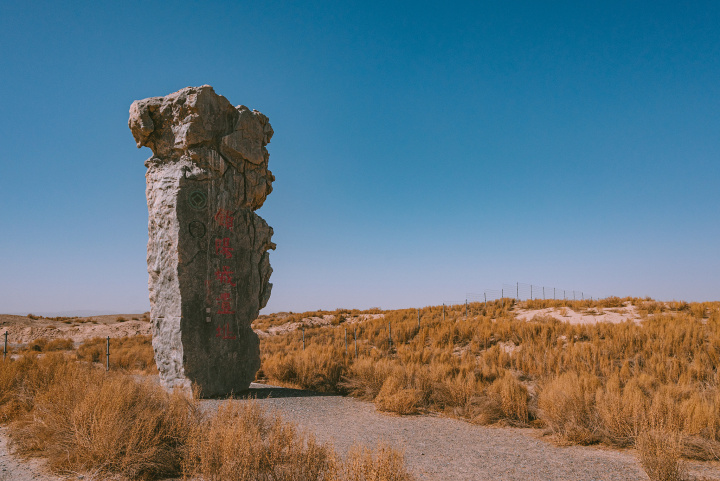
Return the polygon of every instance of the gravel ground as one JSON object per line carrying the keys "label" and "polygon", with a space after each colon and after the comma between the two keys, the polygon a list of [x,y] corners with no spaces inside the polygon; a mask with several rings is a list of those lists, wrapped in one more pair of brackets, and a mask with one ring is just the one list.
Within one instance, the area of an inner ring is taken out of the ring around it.
{"label": "gravel ground", "polygon": [[[395,416],[377,412],[373,404],[346,397],[326,395],[253,383],[250,393],[240,401],[252,398],[267,410],[280,412],[283,418],[297,423],[303,430],[313,433],[319,441],[332,443],[337,451],[344,455],[355,443],[373,447],[381,440],[403,450],[408,468],[422,481],[438,480],[469,481],[500,480],[541,481],[588,481],[595,480],[622,481],[649,480],[638,464],[634,451],[578,446],[559,447],[542,438],[540,430],[475,426],[460,420],[437,416]],[[9,453],[6,428],[0,428],[0,481],[50,481],[73,480],[96,481],[96,476],[54,476],[43,469],[44,462],[38,459],[22,460]],[[697,479],[720,480],[720,464],[690,462],[690,473]],[[224,400],[203,400],[201,406],[211,411],[216,409]]]}
{"label": "gravel ground", "polygon": [[[475,426],[460,420],[437,416],[396,416],[377,412],[373,404],[346,397],[324,395],[258,384],[253,384],[247,397],[254,398],[266,409],[278,411],[285,419],[295,421],[305,430],[314,434],[319,441],[332,443],[340,454],[344,454],[355,444],[374,446],[381,440],[404,450],[407,464],[419,480],[446,480],[463,481],[500,480],[537,481],[541,480],[574,481],[596,480],[621,481],[649,480],[640,467],[633,450],[621,451],[601,448],[576,446],[560,447],[540,438],[540,430]],[[691,463],[691,473],[711,479],[720,479],[720,467],[706,463]],[[222,400],[207,400],[202,402],[206,409],[215,410]]]}

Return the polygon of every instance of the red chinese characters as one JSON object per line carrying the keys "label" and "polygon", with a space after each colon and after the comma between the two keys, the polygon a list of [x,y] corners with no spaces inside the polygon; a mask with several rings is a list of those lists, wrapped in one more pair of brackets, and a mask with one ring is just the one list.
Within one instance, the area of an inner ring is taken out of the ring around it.
{"label": "red chinese characters", "polygon": [[236,335],[232,335],[229,325],[229,323],[226,323],[225,326],[220,326],[216,328],[216,336],[225,340],[232,340],[236,339]]}
{"label": "red chinese characters", "polygon": [[[230,244],[230,237],[215,238],[215,254],[230,260],[233,256],[233,249]],[[218,306],[217,314],[224,315],[231,315],[236,313],[232,309],[232,296],[231,292],[221,292],[220,297],[216,299]],[[234,219],[230,212],[226,209],[220,208],[213,218],[217,225],[230,231],[233,231]],[[215,282],[232,287],[237,286],[233,281],[233,276],[234,272],[230,270],[230,266],[224,266],[214,272]],[[216,327],[216,338],[220,338],[224,340],[232,340],[237,338],[232,334],[228,322],[224,326]]]}
{"label": "red chinese characters", "polygon": [[231,297],[230,293],[221,293],[220,298],[215,299],[220,302],[220,308],[217,312],[217,314],[233,314],[236,312],[231,310],[232,306],[230,301]]}
{"label": "red chinese characters", "polygon": [[219,225],[228,229],[228,230],[232,230],[233,226],[234,218],[230,215],[230,211],[226,210],[227,209],[220,208],[214,217],[214,219],[217,223]]}
{"label": "red chinese characters", "polygon": [[223,270],[216,270],[215,275],[216,279],[220,281],[220,283],[224,284],[228,284],[231,286],[237,286],[232,280],[232,276],[233,272],[229,270],[229,266],[223,266]]}
{"label": "red chinese characters", "polygon": [[223,238],[221,239],[215,239],[215,253],[221,255],[225,256],[227,258],[232,258],[232,254],[233,248],[230,247],[230,238]]}

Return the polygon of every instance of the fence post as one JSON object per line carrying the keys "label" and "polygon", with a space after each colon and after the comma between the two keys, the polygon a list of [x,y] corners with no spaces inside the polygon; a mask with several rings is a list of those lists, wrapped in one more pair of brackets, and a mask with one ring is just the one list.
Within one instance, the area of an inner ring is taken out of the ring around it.
{"label": "fence post", "polygon": [[4,334],[4,343],[3,360],[7,359],[6,358],[7,352],[7,347],[8,333],[7,330]]}
{"label": "fence post", "polygon": [[504,288],[501,288],[501,307],[504,308]]}
{"label": "fence post", "polygon": [[106,347],[106,371],[109,371],[109,367],[110,347],[110,338],[108,335],[106,341],[107,342]]}
{"label": "fence post", "polygon": [[442,320],[444,323],[445,319],[445,305],[443,302],[442,311]]}
{"label": "fence post", "polygon": [[545,289],[544,285],[542,289],[543,291],[543,300],[545,300]]}
{"label": "fence post", "polygon": [[567,291],[563,290],[563,300],[564,300],[568,299],[566,297],[566,292]]}
{"label": "fence post", "polygon": [[417,316],[418,324],[418,328],[419,330],[421,325],[420,322],[420,309],[417,309]]}
{"label": "fence post", "polygon": [[304,326],[302,329],[302,336],[303,350],[305,350],[305,335]]}
{"label": "fence post", "polygon": [[484,295],[484,304],[486,308],[487,301],[487,297],[485,292]]}
{"label": "fence post", "polygon": [[347,328],[345,328],[345,346],[346,356],[348,351],[347,334]]}
{"label": "fence post", "polygon": [[391,329],[391,325],[392,324],[388,323],[388,327],[389,345],[389,353],[392,348],[392,338]]}
{"label": "fence post", "polygon": [[354,339],[355,355],[356,359],[358,358],[358,354],[357,337],[357,329],[355,326],[354,333]]}
{"label": "fence post", "polygon": [[553,300],[556,300],[556,288],[553,288]]}
{"label": "fence post", "polygon": [[466,298],[465,307],[465,316],[467,320],[468,314],[468,302]]}
{"label": "fence post", "polygon": [[519,300],[519,282],[516,282],[516,300],[520,301]]}

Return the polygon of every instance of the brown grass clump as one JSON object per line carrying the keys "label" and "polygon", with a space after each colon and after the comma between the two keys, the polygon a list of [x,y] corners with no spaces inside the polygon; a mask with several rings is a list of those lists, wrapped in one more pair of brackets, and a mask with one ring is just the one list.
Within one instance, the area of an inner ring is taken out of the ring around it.
{"label": "brown grass clump", "polygon": [[67,364],[67,360],[63,355],[56,353],[48,354],[40,358],[33,354],[27,353],[16,360],[8,359],[0,362],[0,422],[8,422],[32,410],[37,393],[46,390],[48,386],[52,384],[57,374],[61,372]]}
{"label": "brown grass clump", "polygon": [[56,339],[49,341],[45,347],[45,352],[54,351],[69,351],[74,349],[74,343],[72,339],[66,338],[62,338],[60,339]]}
{"label": "brown grass clump", "polygon": [[684,466],[680,460],[681,444],[679,435],[673,432],[652,430],[643,432],[638,436],[636,444],[640,460],[641,465],[651,481],[684,481],[688,478]]}
{"label": "brown grass clump", "polygon": [[[477,423],[546,426],[560,442],[581,444],[602,443],[619,447],[634,446],[640,433],[661,427],[681,434],[683,456],[705,460],[720,460],[720,303],[657,302],[649,298],[611,298],[596,300],[535,300],[519,302],[509,299],[480,303],[464,305],[427,307],[420,310],[420,323],[415,308],[384,312],[381,319],[356,320],[350,323],[305,329],[305,352],[299,330],[261,338],[262,368],[269,379],[301,386],[317,384],[313,379],[321,379],[325,390],[353,395],[376,403],[380,410],[408,414],[433,411],[467,419]],[[564,308],[586,313],[624,309],[632,303],[644,317],[638,322],[573,325],[548,317],[526,321],[515,319],[516,309]],[[346,325],[350,338],[347,352],[344,344]],[[327,372],[341,372],[338,382]],[[314,313],[292,315],[299,320]]]}
{"label": "brown grass clump", "polygon": [[[136,371],[153,374],[158,372],[154,359],[154,352],[152,346],[152,336],[136,336],[110,339],[110,366],[111,370],[119,369],[131,371]],[[83,342],[77,350],[77,359],[85,361],[106,364],[106,339],[97,337]]]}
{"label": "brown grass clump", "polygon": [[386,445],[380,444],[377,449],[377,453],[365,448],[355,446],[350,452],[344,469],[345,479],[348,481],[412,481],[413,477],[408,473],[404,465],[403,454]]}
{"label": "brown grass clump", "polygon": [[585,445],[595,443],[600,440],[598,430],[598,421],[595,409],[595,394],[600,384],[599,380],[594,376],[586,375],[579,376],[571,371],[561,375],[546,385],[540,394],[538,402],[542,418],[553,433],[570,442]]}
{"label": "brown grass clump", "polygon": [[342,351],[335,348],[313,344],[307,349],[291,355],[286,355],[282,353],[264,359],[263,368],[263,374],[281,383],[305,389],[321,392],[341,392],[340,382],[347,368],[347,359]]}
{"label": "brown grass clump", "polygon": [[52,380],[41,389],[35,390],[31,409],[10,425],[12,440],[19,454],[47,457],[50,468],[58,472],[99,471],[108,474],[119,474],[132,479],[175,475],[180,472],[182,459],[180,454],[196,415],[196,407],[189,399],[179,394],[170,396],[157,386],[139,383],[123,375],[105,372],[64,359],[55,361],[51,366]]}
{"label": "brown grass clump", "polygon": [[313,437],[300,434],[293,424],[285,422],[278,416],[268,417],[255,402],[240,404],[230,400],[219,407],[217,414],[196,425],[189,436],[188,453],[184,468],[185,475],[192,477],[198,476],[213,481],[305,480],[309,481],[338,479],[338,462],[333,451],[328,447],[318,444]]}
{"label": "brown grass clump", "polygon": [[423,403],[423,395],[421,391],[413,387],[408,387],[406,383],[396,375],[392,375],[385,380],[375,400],[378,409],[382,411],[392,412],[403,415],[419,413]]}
{"label": "brown grass clump", "polygon": [[[216,415],[203,415],[195,402],[182,393],[169,394],[152,382],[139,382],[121,371],[107,372],[91,363],[78,362],[63,354],[49,353],[42,356],[27,354],[16,360],[0,361],[0,421],[10,421],[9,436],[19,455],[47,457],[49,468],[56,472],[92,473],[106,479],[163,479],[184,474],[210,480],[303,480],[342,481],[346,479],[410,479],[397,452],[383,448],[377,455],[371,454],[358,465],[341,462],[331,447],[318,444],[309,436],[299,433],[294,425],[263,413],[256,403],[241,404],[235,401],[227,402]],[[355,478],[356,469],[363,469],[375,477]]]}

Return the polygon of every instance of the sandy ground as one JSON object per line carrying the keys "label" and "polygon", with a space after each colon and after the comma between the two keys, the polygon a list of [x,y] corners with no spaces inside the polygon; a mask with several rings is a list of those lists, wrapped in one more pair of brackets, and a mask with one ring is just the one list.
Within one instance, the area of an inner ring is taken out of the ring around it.
{"label": "sandy ground", "polygon": [[[300,329],[304,327],[318,327],[329,326],[336,317],[333,315],[325,315],[321,317],[320,316],[304,318],[300,321],[288,323],[270,327],[266,329],[253,329],[260,337],[283,334]],[[344,324],[354,324],[360,322],[382,318],[384,317],[384,314],[361,314],[356,316],[348,316],[345,320]]]}
{"label": "sandy ground", "polygon": [[[379,441],[404,450],[406,463],[415,476],[422,481],[438,481],[442,480],[469,481],[501,480],[506,481],[600,481],[648,481],[639,464],[634,450],[615,450],[597,447],[569,446],[561,447],[554,444],[538,430],[476,426],[460,420],[436,416],[398,416],[377,412],[373,404],[355,399],[258,384],[253,384],[248,397],[253,398],[264,408],[279,412],[284,418],[296,422],[304,431],[314,434],[318,441],[332,443],[342,456],[354,445],[376,446]],[[692,475],[720,481],[720,464],[693,462],[688,464]],[[222,401],[207,400],[201,402],[207,410],[216,410]]]}
{"label": "sandy ground", "polygon": [[569,308],[549,308],[534,310],[529,310],[519,309],[515,311],[516,317],[521,320],[531,320],[534,318],[552,317],[561,321],[573,324],[592,324],[605,322],[614,323],[621,323],[630,320],[635,322],[639,321],[640,317],[635,307],[628,302],[623,308],[589,309],[582,312],[577,312]]}
{"label": "sandy ground", "polygon": [[[576,446],[560,447],[542,437],[540,430],[475,426],[463,421],[437,416],[417,416],[401,417],[377,412],[373,404],[349,398],[254,384],[251,395],[265,408],[278,411],[284,418],[296,422],[303,429],[314,434],[320,441],[332,443],[342,456],[355,444],[374,446],[381,440],[404,450],[409,469],[422,481],[439,480],[519,480],[523,481],[554,480],[564,481],[601,480],[648,480],[637,462],[635,451]],[[142,314],[117,314],[119,315],[64,319],[32,319],[26,316],[0,315],[0,336],[7,330],[10,344],[24,344],[40,337],[49,339],[70,338],[77,343],[93,337],[118,337],[150,334],[150,324]],[[86,481],[100,479],[90,475],[56,476],[48,473],[42,460],[21,460],[10,454],[6,428],[0,426],[0,481],[54,481],[82,479]],[[516,314],[521,319],[550,316],[562,321],[576,324],[583,323],[638,321],[639,316],[631,305],[621,308],[590,312],[575,312],[570,309],[519,310]],[[260,335],[271,335],[298,329],[305,325],[330,325],[334,316],[325,316],[269,328]],[[720,480],[720,463],[688,462],[691,473],[699,479]],[[209,399],[202,404],[209,410],[216,409],[221,401]],[[365,320],[357,317],[346,319],[350,323]],[[504,349],[511,350],[516,346],[507,345]]]}
{"label": "sandy ground", "polygon": [[22,460],[14,455],[10,454],[9,444],[9,440],[6,427],[0,427],[0,481],[52,481],[71,480],[78,479],[77,476],[56,476],[51,474],[45,469],[43,460],[37,459]]}
{"label": "sandy ground", "polygon": [[[63,320],[57,320],[53,318],[44,318],[34,319],[24,316],[0,314],[0,342],[3,342],[4,332],[8,332],[8,344],[12,346],[26,344],[36,339],[43,338],[50,340],[61,338],[69,338],[78,343],[96,337],[121,337],[151,334],[151,326],[144,314],[123,314],[75,318],[63,318]],[[126,319],[119,323],[117,319]]]}

